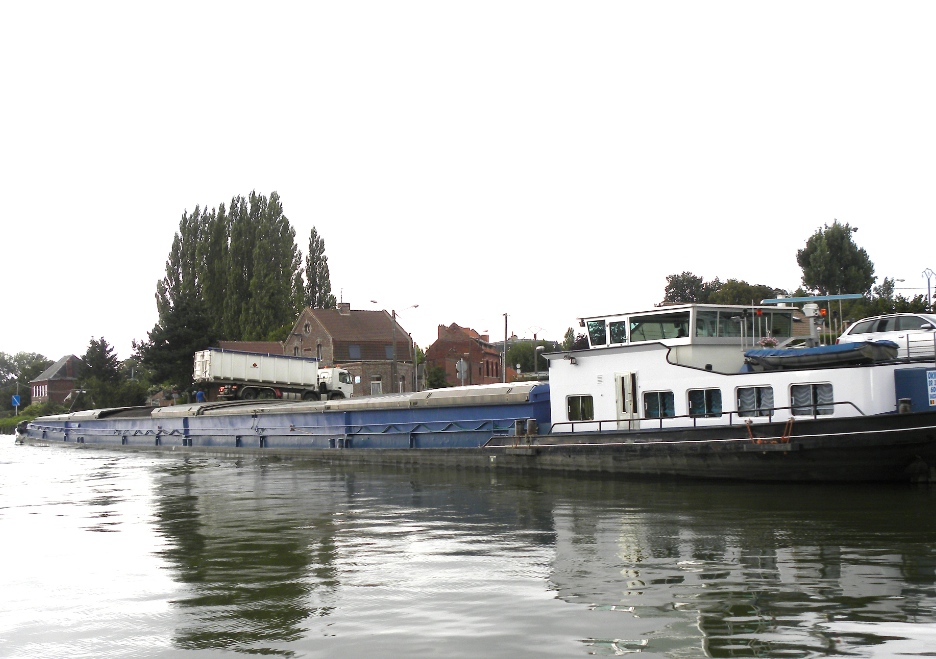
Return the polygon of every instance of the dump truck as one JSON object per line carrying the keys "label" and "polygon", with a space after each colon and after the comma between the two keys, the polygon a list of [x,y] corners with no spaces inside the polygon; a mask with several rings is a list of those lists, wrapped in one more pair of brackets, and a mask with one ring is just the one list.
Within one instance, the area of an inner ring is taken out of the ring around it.
{"label": "dump truck", "polygon": [[347,370],[335,367],[322,367],[317,359],[210,348],[195,353],[193,381],[216,389],[209,399],[226,400],[248,400],[260,398],[291,400],[319,400],[352,397],[353,384],[350,374]]}

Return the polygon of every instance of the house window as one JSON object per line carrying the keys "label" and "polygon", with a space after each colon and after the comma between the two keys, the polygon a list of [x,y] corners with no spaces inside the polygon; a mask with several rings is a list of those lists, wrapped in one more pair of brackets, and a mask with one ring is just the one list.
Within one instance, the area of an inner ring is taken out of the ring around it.
{"label": "house window", "polygon": [[353,360],[361,360],[361,350],[360,345],[356,344],[351,344],[348,346],[349,358]]}
{"label": "house window", "polygon": [[389,360],[393,359],[394,355],[393,354],[393,348],[392,344],[390,345],[386,345],[385,347],[385,351],[386,359]]}
{"label": "house window", "polygon": [[304,326],[304,333],[307,335],[311,333],[311,324],[310,322],[306,322]]}
{"label": "house window", "polygon": [[772,387],[766,386],[762,387],[745,387],[737,389],[737,409],[740,417],[764,416],[773,415],[774,399]]}
{"label": "house window", "polygon": [[830,383],[806,384],[791,385],[792,415],[830,415],[834,413],[833,396],[833,389]]}
{"label": "house window", "polygon": [[300,350],[298,345],[296,346],[294,346],[294,356],[300,356]]}
{"label": "house window", "polygon": [[661,391],[657,392],[647,392],[643,394],[644,408],[644,414],[645,418],[670,418],[675,417],[674,396],[673,391]]}
{"label": "house window", "polygon": [[688,403],[689,415],[692,417],[720,417],[722,413],[722,402],[720,389],[698,389],[698,390],[688,390]]}
{"label": "house window", "polygon": [[382,394],[382,385],[381,376],[373,376],[371,382],[371,395],[377,395]]}
{"label": "house window", "polygon": [[321,344],[317,344],[316,351],[316,355],[318,360],[321,361],[323,357],[322,358],[323,353],[322,346]]}
{"label": "house window", "polygon": [[568,421],[585,421],[594,419],[593,398],[591,395],[576,395],[567,397]]}

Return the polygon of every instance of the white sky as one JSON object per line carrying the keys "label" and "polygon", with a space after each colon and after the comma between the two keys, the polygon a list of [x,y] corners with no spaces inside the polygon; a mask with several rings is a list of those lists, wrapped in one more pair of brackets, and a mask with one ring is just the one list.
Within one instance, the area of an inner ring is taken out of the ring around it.
{"label": "white sky", "polygon": [[506,311],[511,333],[559,340],[579,316],[647,309],[662,299],[666,275],[681,272],[795,289],[801,281],[794,255],[816,229],[836,218],[860,228],[855,241],[868,251],[879,275],[906,279],[896,286],[907,296],[926,291],[925,267],[935,267],[932,226],[936,212],[936,3],[928,2],[461,2],[12,2],[0,2],[0,161],[3,297],[0,314],[0,352],[38,351],[50,358],[84,353],[91,338],[104,336],[123,359],[156,322],[155,290],[183,211],[228,202],[234,195],[279,192],[303,253],[314,225],[325,241],[334,292],[357,309],[398,309],[401,323],[424,348],[437,337],[437,325],[456,323],[502,338]]}

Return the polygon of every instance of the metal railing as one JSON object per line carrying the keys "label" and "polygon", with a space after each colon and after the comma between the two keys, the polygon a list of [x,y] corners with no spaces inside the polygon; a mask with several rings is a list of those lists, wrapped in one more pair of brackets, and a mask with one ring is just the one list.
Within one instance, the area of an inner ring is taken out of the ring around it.
{"label": "metal railing", "polygon": [[[654,424],[642,425],[648,422],[658,422],[658,429],[664,429],[664,422],[674,422],[680,420],[691,419],[692,423],[676,423],[665,427],[675,429],[700,427],[697,423],[701,420],[727,417],[727,423],[719,423],[705,424],[706,427],[715,427],[741,425],[761,419],[766,423],[773,422],[776,412],[787,410],[791,412],[791,417],[816,419],[834,415],[833,411],[825,412],[821,411],[834,406],[847,406],[856,411],[858,416],[867,416],[858,406],[849,401],[828,403],[777,407],[738,411],[729,411],[716,414],[690,415],[691,414],[660,417],[640,417],[615,419],[567,421],[552,423],[548,433],[553,433],[556,428],[568,427],[570,432],[575,432],[578,425],[580,432],[590,432],[642,430],[653,429]],[[798,411],[811,409],[811,413],[803,414]]]}

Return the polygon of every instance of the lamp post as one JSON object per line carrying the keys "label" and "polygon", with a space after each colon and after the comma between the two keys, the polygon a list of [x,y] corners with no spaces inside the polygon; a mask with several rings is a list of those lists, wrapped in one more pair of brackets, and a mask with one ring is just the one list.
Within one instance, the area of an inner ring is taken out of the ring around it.
{"label": "lamp post", "polygon": [[929,268],[927,268],[923,271],[922,275],[926,277],[927,281],[927,303],[928,311],[932,311],[931,286],[931,278],[936,276],[936,272]]}
{"label": "lamp post", "polygon": [[540,346],[535,346],[534,351],[534,367],[536,380],[539,380],[539,372],[538,359],[539,353],[545,350],[545,346],[539,345]]}

